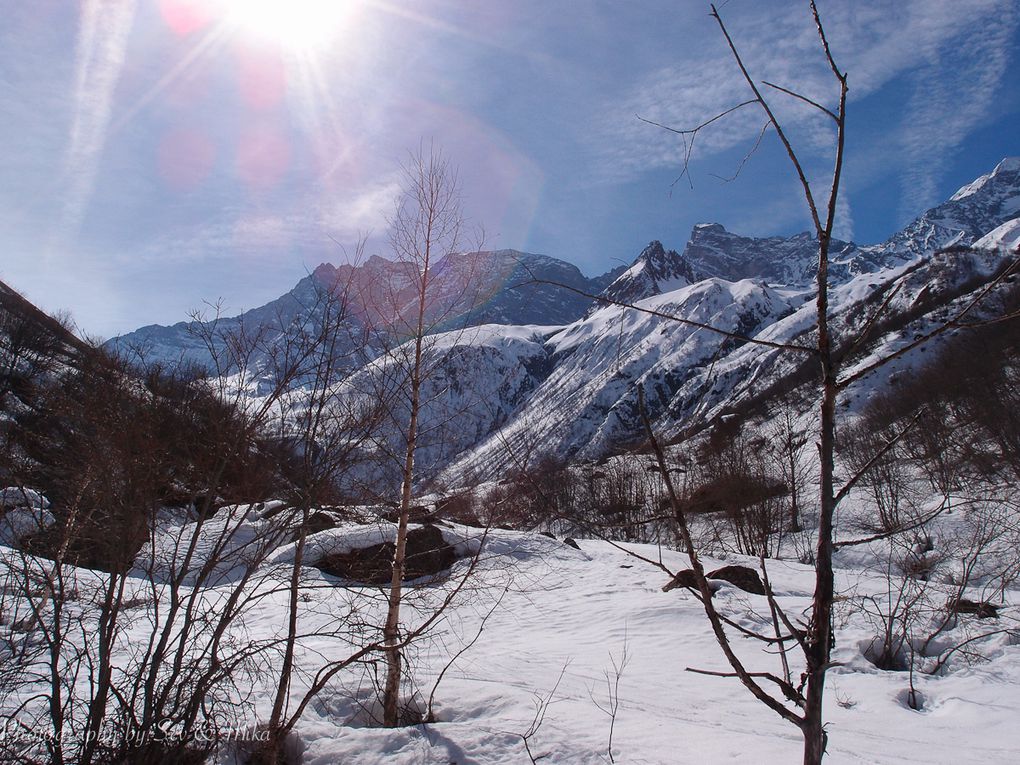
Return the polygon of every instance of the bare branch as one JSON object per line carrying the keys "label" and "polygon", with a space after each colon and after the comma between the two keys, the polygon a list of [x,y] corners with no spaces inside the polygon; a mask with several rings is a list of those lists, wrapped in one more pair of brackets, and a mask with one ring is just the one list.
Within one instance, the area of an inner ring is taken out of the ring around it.
{"label": "bare branch", "polygon": [[829,109],[825,107],[813,100],[801,94],[763,79],[762,83],[767,86],[801,101],[821,111],[833,120],[838,124],[840,120],[838,116]]}
{"label": "bare branch", "polygon": [[716,20],[734,59],[745,81],[755,97],[752,102],[757,102],[765,112],[776,131],[797,174],[808,204],[812,220],[819,238],[823,238],[825,228],[822,224],[807,175],[788,137],[767,101],[761,93],[754,80],[750,75],[714,3],[710,15]]}
{"label": "bare branch", "polygon": [[[693,128],[687,129],[678,129],[635,115],[641,121],[679,135],[684,139],[684,152],[683,169],[680,175],[671,185],[674,185],[686,176],[693,189],[693,183],[690,178],[689,167],[690,160],[693,153],[694,143],[698,134],[701,130],[722,118],[746,106],[754,104],[756,100],[752,99],[733,106],[715,115],[709,119]],[[690,135],[690,142],[686,139]]]}
{"label": "bare branch", "polygon": [[733,175],[727,178],[713,174],[713,176],[725,182],[731,182],[735,180],[751,157],[758,149],[770,124],[766,122],[762,127],[754,143],[749,151],[742,159]]}
{"label": "bare branch", "polygon": [[868,537],[836,542],[834,544],[834,549],[857,546],[889,538],[898,534],[906,533],[923,527],[943,513],[948,508],[948,498],[944,498],[938,509],[908,525],[901,525]]}
{"label": "bare branch", "polygon": [[654,433],[644,403],[643,389],[638,388],[639,412],[665,483],[670,503],[675,513],[691,566],[694,572],[703,607],[717,641],[727,660],[742,683],[757,699],[785,719],[800,727],[805,719],[793,712],[762,688],[748,672],[733,650],[712,600],[712,592],[688,526],[685,511],[676,491],[669,473],[664,453]]}
{"label": "bare branch", "polygon": [[916,424],[924,412],[922,407],[899,432],[880,447],[876,453],[843,485],[834,498],[834,505],[838,506],[865,474],[901,440]]}
{"label": "bare branch", "polygon": [[[771,673],[763,672],[752,672],[746,674],[750,677],[766,679],[778,685],[783,692],[787,699],[793,702],[799,706],[803,706],[805,702],[803,695],[791,684]],[[729,673],[705,670],[688,667],[684,671],[703,675],[726,678],[740,677],[735,673]]]}

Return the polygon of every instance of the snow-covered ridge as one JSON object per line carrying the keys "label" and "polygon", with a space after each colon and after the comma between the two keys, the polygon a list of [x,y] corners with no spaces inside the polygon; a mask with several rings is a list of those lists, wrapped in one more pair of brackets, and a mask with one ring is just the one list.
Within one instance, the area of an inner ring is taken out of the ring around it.
{"label": "snow-covered ridge", "polygon": [[991,173],[981,176],[972,182],[961,187],[956,193],[951,196],[949,201],[959,201],[969,196],[976,194],[992,179],[1001,174],[1010,173],[1015,173],[1020,171],[1020,157],[1007,157],[1002,160]]}
{"label": "snow-covered ridge", "polygon": [[986,249],[1003,249],[1015,251],[1020,245],[1020,218],[1016,218],[994,229],[974,243],[974,247]]}

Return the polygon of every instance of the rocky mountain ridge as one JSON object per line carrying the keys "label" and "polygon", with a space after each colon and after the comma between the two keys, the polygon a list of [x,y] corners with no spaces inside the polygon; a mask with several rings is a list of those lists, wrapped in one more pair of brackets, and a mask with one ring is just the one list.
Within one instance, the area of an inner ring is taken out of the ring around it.
{"label": "rocky mountain ridge", "polygon": [[[441,270],[447,305],[457,306],[458,331],[435,334],[427,347],[439,371],[425,382],[423,422],[436,436],[422,453],[423,477],[441,476],[449,485],[473,478],[495,477],[544,455],[562,460],[598,458],[641,439],[635,392],[641,388],[657,426],[667,433],[711,419],[803,377],[804,357],[721,336],[696,325],[709,325],[740,336],[785,344],[810,344],[817,245],[811,236],[752,238],[730,233],[718,224],[700,224],[680,254],[653,240],[626,270],[591,281],[560,260],[506,251],[453,257]],[[876,335],[864,350],[901,345],[985,284],[1014,247],[1020,208],[1020,160],[1008,159],[879,245],[861,246],[851,242],[833,242],[829,302],[839,338],[851,337],[868,319],[872,297],[898,289],[889,311],[903,318]],[[342,395],[356,396],[374,376],[390,374],[387,358],[376,353],[349,380]],[[341,268],[322,266],[264,313],[300,305],[302,287],[311,279],[350,278]],[[480,288],[460,304],[452,295],[469,274],[486,273]],[[167,328],[138,332],[165,343],[164,353],[185,348],[170,341],[182,331],[180,324],[167,336]],[[364,263],[365,274],[393,269],[391,262],[378,258]],[[878,382],[865,382],[863,391],[848,395],[845,407],[866,399]],[[889,374],[920,361],[908,356],[889,368]],[[602,301],[584,297],[601,293]]]}

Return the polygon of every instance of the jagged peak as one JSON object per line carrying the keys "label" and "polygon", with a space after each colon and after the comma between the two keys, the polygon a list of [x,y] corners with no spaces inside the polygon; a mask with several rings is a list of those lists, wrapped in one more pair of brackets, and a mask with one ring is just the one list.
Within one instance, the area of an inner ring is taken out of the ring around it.
{"label": "jagged peak", "polygon": [[327,280],[332,278],[336,275],[337,271],[336,267],[329,263],[323,262],[318,265],[312,272],[312,276],[322,280]]}
{"label": "jagged peak", "polygon": [[659,240],[652,240],[649,244],[645,246],[641,252],[635,260],[633,266],[642,263],[647,263],[658,267],[664,264],[675,264],[677,260],[681,257],[677,251],[672,249],[667,250]]}
{"label": "jagged peak", "polygon": [[[602,293],[604,297],[621,302],[632,303],[642,299],[674,290],[691,284],[697,280],[690,265],[684,257],[671,248],[667,250],[659,240],[652,240],[642,250],[631,266],[618,276]],[[598,309],[597,303],[589,310],[588,316]]]}
{"label": "jagged peak", "polygon": [[975,194],[985,187],[989,182],[1004,175],[1020,172],[1020,157],[1006,157],[998,163],[991,172],[981,176],[960,188],[957,192],[950,197],[949,202],[959,201]]}

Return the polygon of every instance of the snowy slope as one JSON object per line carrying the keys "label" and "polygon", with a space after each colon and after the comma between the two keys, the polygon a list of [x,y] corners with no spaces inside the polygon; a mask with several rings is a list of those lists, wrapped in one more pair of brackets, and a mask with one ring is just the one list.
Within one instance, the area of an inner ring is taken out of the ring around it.
{"label": "snowy slope", "polygon": [[[544,380],[551,366],[546,338],[559,327],[507,326],[489,324],[431,336],[425,343],[418,442],[415,456],[416,470],[424,480],[435,476],[458,455],[470,450],[482,439],[499,430],[532,391]],[[409,415],[407,395],[402,393],[413,344],[408,343],[370,363],[342,382],[335,393],[344,408],[384,397],[393,402],[374,437],[378,459],[372,460],[371,473],[358,475],[359,482],[369,481],[379,491],[399,485]]]}
{"label": "snowy slope", "polygon": [[[684,589],[661,592],[670,574],[626,554],[629,549],[674,571],[686,567],[686,557],[669,549],[581,540],[579,551],[542,536],[493,529],[489,534],[468,597],[459,597],[429,637],[409,653],[415,687],[425,697],[435,688],[436,723],[392,730],[366,725],[364,704],[372,705],[368,685],[372,665],[357,665],[337,676],[301,717],[291,745],[305,765],[409,765],[463,763],[503,765],[529,761],[522,736],[532,730],[528,745],[534,757],[560,763],[604,763],[610,758],[609,733],[614,761],[655,765],[712,765],[735,762],[784,763],[800,761],[800,733],[752,698],[735,679],[692,674],[687,668],[727,671],[698,601]],[[941,676],[915,674],[914,683],[925,699],[923,710],[913,711],[903,701],[908,684],[907,673],[878,670],[862,654],[876,632],[860,612],[841,611],[825,702],[829,746],[825,761],[837,765],[1012,763],[1020,749],[1020,646],[999,635],[981,641],[982,662],[957,661]],[[309,677],[325,661],[341,659],[357,646],[326,635],[337,614],[356,613],[369,624],[380,622],[382,604],[377,587],[350,587],[314,569],[306,569],[299,620],[304,633],[296,656],[299,667],[290,696],[297,702]],[[273,590],[286,574],[286,565],[276,574],[270,568],[261,584],[265,591],[245,619],[245,640],[262,641],[278,635],[287,593]],[[810,602],[813,571],[796,563],[770,560],[770,577],[780,605],[794,615]],[[746,627],[758,627],[748,609],[761,608],[763,599],[723,584],[715,596],[717,606]],[[837,571],[837,588],[858,597],[884,594],[889,583],[883,578],[852,567]],[[248,704],[237,706],[235,727],[252,728],[269,714],[274,680],[270,671]],[[118,656],[134,652],[146,637],[145,608],[152,609],[151,594],[132,607],[134,616],[118,640]],[[357,545],[386,536],[370,527],[342,527],[311,536],[321,546]],[[416,625],[449,585],[418,586],[404,612],[405,625]],[[776,671],[776,656],[746,639],[733,644],[752,671]],[[98,589],[100,573],[68,570],[84,594]],[[478,531],[456,526],[443,532],[452,539],[478,540]],[[20,564],[11,550],[0,547],[0,567]],[[229,583],[209,589],[210,600],[228,596]],[[228,745],[216,759],[225,765],[237,761]],[[1010,590],[1005,597],[1011,611],[1018,606],[1018,592]],[[736,557],[707,564],[758,562]],[[132,580],[128,587],[146,593],[144,581]],[[615,721],[606,711],[617,699]],[[28,717],[33,709],[31,701],[19,714]]]}
{"label": "snowy slope", "polygon": [[[694,399],[719,349],[721,337],[696,327],[626,308],[609,306],[551,336],[548,342],[554,364],[553,371],[501,429],[446,471],[450,478],[467,468],[488,476],[496,473],[521,456],[548,453],[564,458],[594,458],[637,437],[636,388],[643,387],[653,418],[669,410],[685,411],[685,403]],[[799,300],[749,280],[733,283],[713,278],[666,294],[638,301],[637,306],[743,334],[754,334],[789,313]]]}

